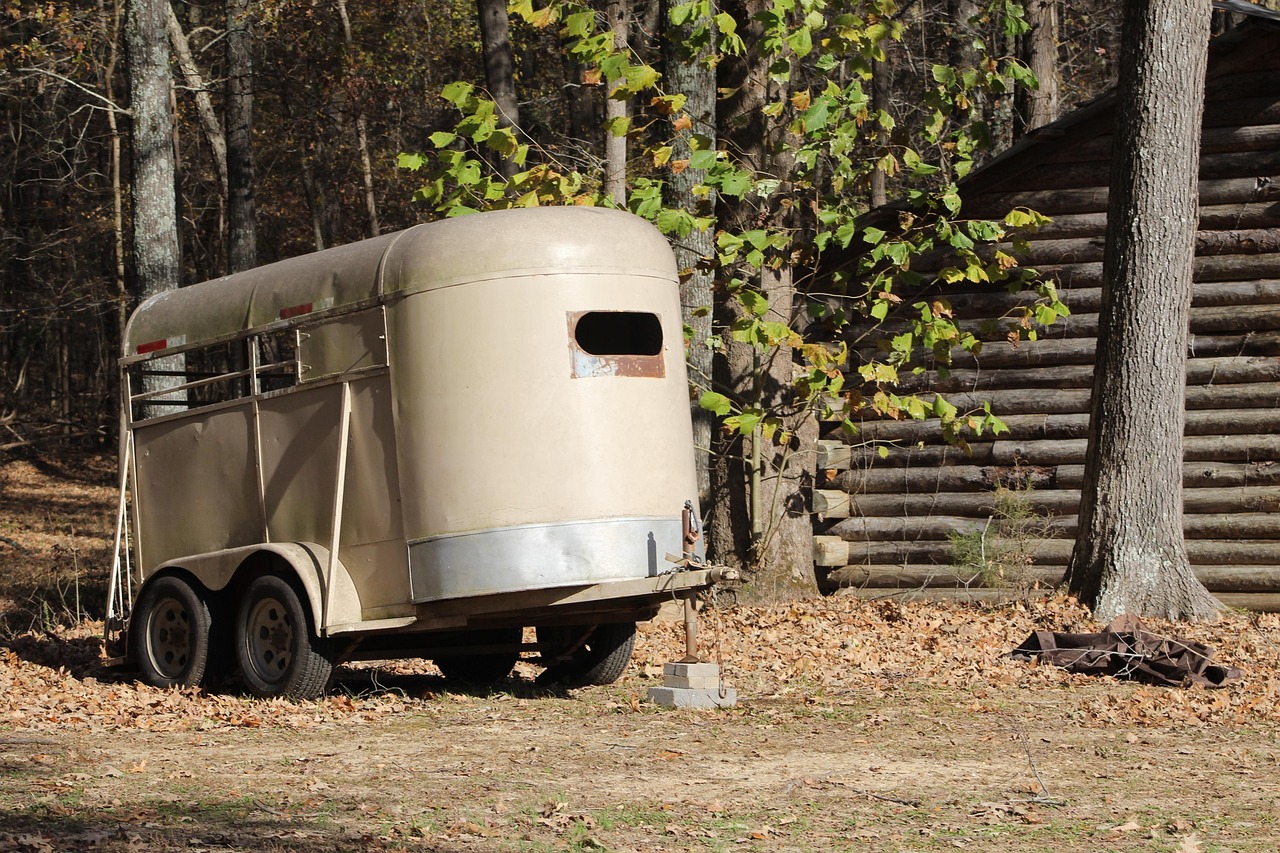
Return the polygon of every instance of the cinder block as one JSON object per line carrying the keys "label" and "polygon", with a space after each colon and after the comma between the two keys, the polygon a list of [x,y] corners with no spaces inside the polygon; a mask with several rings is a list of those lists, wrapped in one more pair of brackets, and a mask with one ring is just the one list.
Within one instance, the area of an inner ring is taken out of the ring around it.
{"label": "cinder block", "polygon": [[737,693],[735,688],[727,688],[722,698],[718,689],[686,689],[666,687],[653,687],[648,690],[648,701],[669,707],[680,708],[705,709],[736,706]]}
{"label": "cinder block", "polygon": [[712,663],[683,663],[669,662],[664,664],[663,675],[687,678],[702,677],[710,677],[719,678],[720,670],[719,665]]}
{"label": "cinder block", "polygon": [[706,676],[684,677],[669,675],[663,677],[663,686],[682,689],[718,689],[720,685],[720,680],[718,676]]}

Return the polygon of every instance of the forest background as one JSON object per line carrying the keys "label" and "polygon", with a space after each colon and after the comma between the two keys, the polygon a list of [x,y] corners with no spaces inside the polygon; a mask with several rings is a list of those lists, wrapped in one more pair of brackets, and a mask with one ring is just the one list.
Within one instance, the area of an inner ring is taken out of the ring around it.
{"label": "forest background", "polygon": [[[883,318],[912,253],[944,242],[963,253],[1026,219],[962,228],[952,183],[1035,127],[1110,87],[1114,79],[1120,12],[1115,4],[954,0],[930,2],[667,3],[550,4],[362,3],[228,0],[227,4],[159,3],[168,22],[180,285],[477,208],[542,203],[614,203],[651,218],[673,239],[682,268],[696,395],[724,421],[700,418],[699,445],[720,441],[721,458],[742,460],[763,443],[774,458],[750,465],[784,483],[792,437],[783,396],[810,369],[808,404],[844,381],[810,331],[839,319],[805,295],[823,252],[852,245],[865,284],[849,310]],[[117,428],[117,354],[123,323],[145,289],[132,248],[134,170],[124,3],[6,1],[0,11],[0,373],[0,451],[61,444],[113,447]],[[757,482],[737,499],[719,501],[726,532],[750,525],[757,558],[768,549],[759,502],[792,502],[796,491],[767,491]],[[899,243],[859,219],[872,207],[904,196],[932,214],[928,228]],[[916,332],[963,346],[941,312]],[[788,559],[785,535],[777,537],[774,562],[812,565],[804,543]],[[971,258],[967,275],[1000,277],[1006,270]],[[246,255],[243,220],[246,199],[255,237]],[[763,351],[782,351],[780,371],[759,363]],[[892,375],[864,365],[863,378],[891,385]],[[698,362],[719,352],[727,368]]]}

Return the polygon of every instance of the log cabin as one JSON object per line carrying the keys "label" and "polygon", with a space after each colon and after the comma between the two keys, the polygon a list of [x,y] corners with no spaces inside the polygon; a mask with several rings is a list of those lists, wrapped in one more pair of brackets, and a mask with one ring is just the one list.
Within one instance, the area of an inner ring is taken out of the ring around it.
{"label": "log cabin", "polygon": [[[957,351],[949,371],[931,369],[911,378],[908,390],[943,394],[962,410],[987,402],[1009,428],[994,441],[990,434],[969,438],[967,448],[946,444],[937,421],[876,419],[869,411],[854,437],[835,424],[823,424],[813,499],[816,565],[820,586],[866,596],[1001,597],[1011,592],[1049,589],[1061,580],[1074,540],[1088,432],[1116,98],[1113,91],[1032,133],[961,182],[962,216],[998,218],[1014,207],[1027,207],[1053,218],[1029,236],[1029,251],[1021,261],[1056,282],[1071,314],[1014,347],[986,322],[986,343],[978,357]],[[1227,605],[1280,610],[1280,14],[1258,10],[1211,42],[1201,151],[1199,227],[1188,347],[1184,475],[1186,550],[1200,580]],[[1033,298],[1000,290],[947,291],[958,317],[977,331],[984,323]],[[870,326],[854,327],[849,340],[867,340]]]}

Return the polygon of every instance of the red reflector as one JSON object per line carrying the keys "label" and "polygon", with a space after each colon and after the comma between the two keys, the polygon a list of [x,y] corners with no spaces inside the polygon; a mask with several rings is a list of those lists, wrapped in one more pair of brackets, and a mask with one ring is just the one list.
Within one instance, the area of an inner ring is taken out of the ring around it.
{"label": "red reflector", "polygon": [[286,319],[297,316],[311,313],[313,309],[313,303],[306,303],[281,309],[279,315],[281,319]]}
{"label": "red reflector", "polygon": [[158,340],[138,345],[136,349],[136,354],[143,354],[164,349],[167,345],[167,338]]}

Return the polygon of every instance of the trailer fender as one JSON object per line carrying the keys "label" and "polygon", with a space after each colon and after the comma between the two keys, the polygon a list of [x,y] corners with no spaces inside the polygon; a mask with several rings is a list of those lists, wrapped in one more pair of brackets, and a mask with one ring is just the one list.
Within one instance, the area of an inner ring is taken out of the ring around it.
{"label": "trailer fender", "polygon": [[209,590],[215,592],[225,589],[238,578],[244,578],[242,568],[256,573],[264,557],[277,566],[287,566],[300,583],[307,597],[314,622],[321,636],[327,634],[328,625],[361,622],[361,608],[358,593],[349,573],[339,560],[333,563],[333,580],[330,600],[326,603],[325,590],[330,568],[330,557],[328,548],[310,542],[286,542],[282,543],[265,543],[174,559],[159,566],[149,575],[148,580],[169,570],[182,570],[192,575]]}

